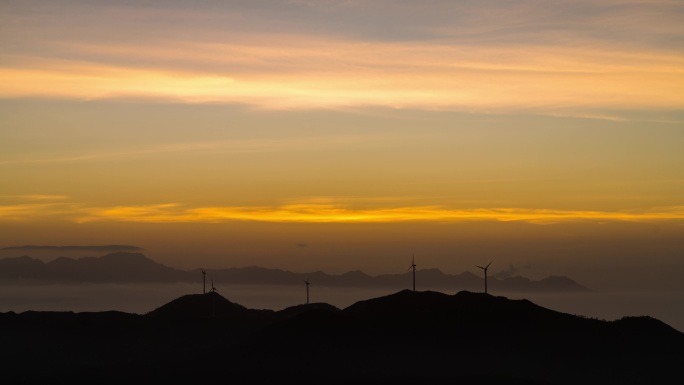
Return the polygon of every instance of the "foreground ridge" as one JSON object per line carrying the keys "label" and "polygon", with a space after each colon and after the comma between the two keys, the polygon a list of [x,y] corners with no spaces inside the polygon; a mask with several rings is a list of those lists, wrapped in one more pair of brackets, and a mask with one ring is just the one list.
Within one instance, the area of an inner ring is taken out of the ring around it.
{"label": "foreground ridge", "polygon": [[[651,317],[628,317],[611,322],[575,316],[548,309],[527,301],[464,291],[451,295],[439,292],[403,290],[393,294],[361,301],[342,309],[323,303],[298,305],[280,311],[249,309],[232,302],[215,292],[182,296],[143,315],[114,312],[77,313],[69,312],[48,312],[0,313],[0,338],[4,347],[1,359],[8,365],[7,378],[31,382],[97,381],[115,383],[127,380],[192,381],[200,370],[207,379],[244,383],[347,383],[351,382],[396,383],[419,382],[516,383],[589,383],[602,378],[614,383],[658,382],[674,375],[684,356],[684,334]],[[31,370],[39,364],[42,370]]]}

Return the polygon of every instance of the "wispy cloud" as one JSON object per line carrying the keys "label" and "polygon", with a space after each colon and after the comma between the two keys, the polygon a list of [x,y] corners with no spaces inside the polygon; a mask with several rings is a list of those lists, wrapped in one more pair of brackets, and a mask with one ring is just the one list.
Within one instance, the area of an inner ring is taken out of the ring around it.
{"label": "wispy cloud", "polygon": [[75,213],[73,205],[64,203],[27,203],[23,204],[4,204],[0,205],[0,220],[13,220],[18,221],[33,220],[37,218],[61,217],[69,217]]}
{"label": "wispy cloud", "polygon": [[87,210],[87,214],[76,219],[77,222],[106,221],[156,222],[205,222],[246,221],[278,222],[327,223],[383,223],[416,221],[439,222],[484,221],[499,221],[503,222],[516,221],[543,224],[548,224],[572,221],[638,221],[679,220],[684,219],[684,207],[673,207],[656,210],[637,212],[572,211],[514,208],[489,208],[460,210],[436,206],[406,207],[375,209],[350,209],[333,205],[310,204],[308,205],[287,205],[276,207],[214,207],[186,208],[176,205],[160,205],[148,207],[121,207]]}
{"label": "wispy cloud", "polygon": [[[136,145],[115,149],[93,151],[83,150],[81,154],[59,155],[28,155],[20,154],[8,159],[0,160],[1,165],[64,163],[119,160],[158,154],[179,154],[196,153],[207,154],[212,153],[233,154],[288,152],[312,152],[321,151],[353,145],[362,145],[366,143],[381,144],[387,140],[379,134],[350,134],[343,133],[335,135],[319,136],[312,135],[298,138],[248,139],[237,140],[191,141],[149,145],[145,146]],[[10,197],[26,199],[66,199],[66,197],[43,195],[6,195]],[[395,137],[399,137],[398,133]]]}
{"label": "wispy cloud", "polygon": [[64,246],[42,245],[26,245],[22,246],[13,246],[0,248],[0,250],[28,250],[51,251],[91,251],[104,252],[140,251],[145,250],[141,247],[126,245],[112,245],[90,246]]}
{"label": "wispy cloud", "polygon": [[[193,103],[232,103],[253,105],[265,108],[336,108],[352,106],[381,106],[398,108],[508,110],[522,108],[544,110],[573,107],[650,108],[682,108],[681,91],[684,75],[684,56],[665,52],[641,55],[630,52],[606,52],[602,49],[542,47],[515,47],[479,48],[429,44],[358,43],[331,41],[300,41],[285,52],[272,46],[262,48],[200,44],[192,49],[194,60],[216,60],[215,55],[222,55],[220,72],[205,72],[192,63],[182,68],[143,68],[132,66],[70,61],[56,65],[45,64],[37,69],[22,65],[12,68],[0,68],[0,94],[4,97],[43,97],[89,99],[118,98],[145,98]],[[125,56],[144,56],[149,47],[140,46],[126,48]],[[169,52],[171,62],[182,61],[188,51]],[[236,62],[234,57],[251,56],[258,64]]]}
{"label": "wispy cloud", "polygon": [[[105,99],[110,98],[168,100],[186,103],[234,103],[274,109],[337,108],[367,106],[428,109],[506,111],[523,109],[550,112],[559,110],[596,108],[683,108],[684,55],[672,45],[684,36],[674,15],[682,10],[670,1],[647,7],[640,2],[558,2],[526,1],[509,4],[486,2],[464,5],[438,1],[428,6],[419,2],[385,3],[330,2],[314,5],[308,2],[278,2],[278,7],[232,4],[228,7],[214,4],[206,11],[190,10],[184,2],[173,2],[162,11],[154,7],[116,6],[100,7],[102,26],[94,28],[107,38],[91,38],[89,33],[76,33],[79,27],[66,25],[69,15],[41,21],[55,29],[56,38],[32,41],[19,25],[17,34],[27,39],[26,45],[5,52],[0,70],[0,96],[7,98],[39,97],[77,99]],[[144,27],[165,33],[158,35],[118,33],[122,23],[142,28],[141,22],[155,20]],[[195,27],[193,36],[174,29],[178,18]],[[375,22],[359,25],[359,15]],[[222,29],[235,23],[243,27]],[[411,15],[412,24],[401,22]]]}
{"label": "wispy cloud", "polygon": [[10,200],[33,201],[48,201],[61,200],[65,200],[69,198],[68,196],[60,195],[31,194],[24,195],[0,195],[0,200]]}
{"label": "wispy cloud", "polygon": [[623,221],[646,222],[669,220],[684,220],[684,206],[663,207],[644,210],[605,211],[510,208],[482,208],[462,209],[439,206],[409,206],[391,205],[393,199],[384,199],[374,202],[376,207],[368,206],[360,208],[342,204],[333,199],[328,204],[319,199],[306,203],[298,203],[273,206],[226,206],[196,207],[174,203],[146,205],[95,207],[80,205],[63,206],[38,204],[28,205],[13,205],[0,206],[0,219],[19,220],[30,220],[44,216],[59,216],[66,220],[78,223],[103,222],[180,223],[217,223],[235,221],[271,222],[292,223],[381,223],[404,222],[453,222],[478,221],[523,222],[542,224],[589,221],[593,222],[610,221]]}

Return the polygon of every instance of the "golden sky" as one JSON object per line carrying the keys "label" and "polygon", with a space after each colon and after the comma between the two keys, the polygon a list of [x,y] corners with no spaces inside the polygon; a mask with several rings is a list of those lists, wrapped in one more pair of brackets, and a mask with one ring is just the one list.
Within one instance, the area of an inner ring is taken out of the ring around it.
{"label": "golden sky", "polygon": [[[412,236],[424,249],[436,226],[467,226],[477,237],[495,240],[523,223],[527,240],[549,229],[590,228],[582,237],[604,237],[597,224],[611,223],[611,238],[633,225],[661,231],[676,240],[684,226],[684,32],[684,4],[678,1],[599,0],[559,1],[548,0],[455,2],[443,1],[162,1],[130,2],[60,1],[2,1],[0,14],[0,229],[12,229],[11,236],[0,236],[0,245],[99,242],[109,244],[139,243],[160,258],[171,258],[162,234],[135,235],[140,225],[186,232],[186,243],[175,241],[175,248],[223,264],[247,264],[249,259],[225,259],[233,242],[222,243],[220,231],[198,236],[193,226],[220,226],[271,246],[242,251],[264,264],[292,254],[287,247],[312,240],[273,241],[291,226],[336,224],[353,226],[367,236],[367,250],[401,252],[390,246],[392,223],[410,225]],[[354,248],[330,231],[307,227],[314,242],[339,245],[321,252],[321,266],[344,266],[339,255]],[[675,241],[666,258],[684,248]],[[175,253],[172,262],[193,264]],[[433,247],[429,255],[452,252]],[[199,252],[196,244],[212,244]]]}

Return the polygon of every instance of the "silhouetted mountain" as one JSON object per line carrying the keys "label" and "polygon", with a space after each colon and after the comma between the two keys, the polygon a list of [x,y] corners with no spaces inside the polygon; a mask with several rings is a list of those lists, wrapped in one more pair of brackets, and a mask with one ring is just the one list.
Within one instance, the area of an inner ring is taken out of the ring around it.
{"label": "silhouetted mountain", "polygon": [[231,302],[217,293],[213,292],[205,294],[192,294],[183,296],[172,301],[148,313],[147,316],[167,319],[178,318],[184,319],[189,318],[207,318],[211,317],[230,318],[246,317],[250,310],[241,305]]}
{"label": "silhouetted mountain", "polygon": [[[61,257],[47,263],[26,256],[0,259],[0,281],[38,282],[115,282],[119,283],[186,282],[199,282],[201,275],[200,269],[185,271],[159,264],[139,253],[118,252],[109,254],[98,258],[88,257],[77,259]],[[406,287],[411,283],[411,273],[391,274],[371,276],[359,271],[348,272],[340,275],[331,275],[318,271],[310,273],[299,273],[259,267],[245,267],[241,268],[211,269],[207,270],[215,283],[226,284],[275,285],[288,285],[299,284],[307,278],[316,285],[334,287],[380,287],[398,289]],[[550,277],[537,281],[518,276],[501,279],[489,278],[489,286],[494,290],[501,292],[517,292],[534,291],[553,292],[584,291],[589,290],[567,277]],[[466,290],[479,291],[483,286],[483,278],[467,272],[456,275],[446,274],[438,269],[425,269],[416,271],[420,287],[453,291]]]}
{"label": "silhouetted mountain", "polygon": [[[146,314],[145,317],[151,320],[160,327],[165,328],[175,324],[174,329],[187,327],[188,323],[202,325],[203,322],[210,322],[202,326],[206,334],[210,330],[214,331],[207,336],[217,343],[223,338],[243,338],[246,334],[254,331],[272,322],[274,312],[270,310],[264,310],[248,309],[241,305],[232,302],[215,292],[210,292],[205,294],[194,294],[182,296]],[[187,338],[193,338],[192,334]]]}
{"label": "silhouetted mountain", "polygon": [[31,280],[42,279],[48,274],[46,271],[47,269],[44,263],[40,260],[31,258],[27,256],[22,256],[20,257],[0,259],[0,270],[1,278],[5,279],[20,280],[27,279]]}
{"label": "silhouetted mountain", "polygon": [[660,383],[677,376],[684,358],[684,334],[651,317],[629,317],[610,322],[569,315],[541,307],[532,302],[463,291],[454,295],[404,290],[394,294],[358,302],[342,310],[321,303],[294,306],[278,312],[248,309],[215,293],[182,296],[143,316],[116,312],[87,313],[51,312],[0,313],[0,362],[4,362],[3,380],[13,383],[136,382],[163,382],[214,381],[234,383],[333,383],[495,383],[499,384]]}
{"label": "silhouetted mountain", "polygon": [[108,254],[101,257],[86,257],[77,259],[64,257],[57,258],[47,263],[27,257],[8,258],[0,259],[0,280],[56,282],[91,282],[95,283],[106,282],[170,282],[185,281],[189,278],[187,272],[171,268],[155,262],[139,253],[116,252]]}

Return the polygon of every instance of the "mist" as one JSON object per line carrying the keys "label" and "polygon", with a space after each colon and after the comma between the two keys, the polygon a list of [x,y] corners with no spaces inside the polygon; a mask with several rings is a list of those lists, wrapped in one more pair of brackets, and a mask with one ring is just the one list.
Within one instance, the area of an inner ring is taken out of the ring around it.
{"label": "mist", "polygon": [[[569,223],[548,225],[490,222],[460,223],[305,224],[251,223],[235,223],[214,224],[170,224],[94,223],[85,225],[33,226],[18,224],[0,227],[8,239],[16,243],[3,246],[15,246],[23,244],[130,244],[143,248],[146,256],[167,266],[183,269],[259,266],[299,272],[321,271],[337,274],[358,269],[372,275],[404,272],[414,254],[419,269],[438,268],[446,273],[479,272],[474,266],[494,260],[491,273],[496,274],[514,267],[517,274],[533,279],[539,279],[552,275],[568,276],[588,288],[601,291],[684,291],[684,258],[684,228],[676,224],[620,223]],[[0,258],[26,255],[48,261],[61,256],[71,257],[102,256],[101,252],[54,250],[16,250],[0,250]]]}

